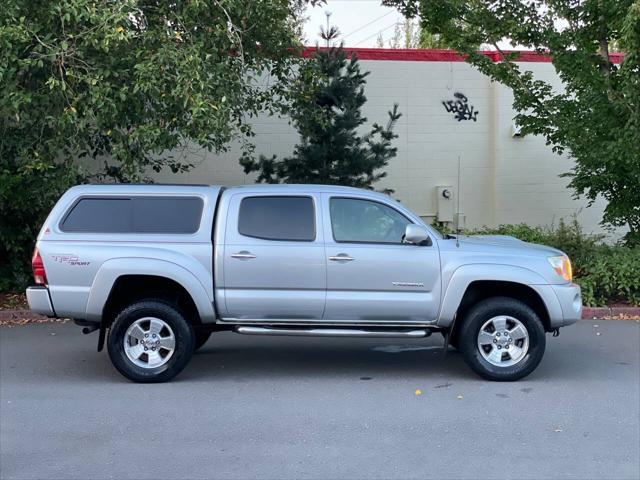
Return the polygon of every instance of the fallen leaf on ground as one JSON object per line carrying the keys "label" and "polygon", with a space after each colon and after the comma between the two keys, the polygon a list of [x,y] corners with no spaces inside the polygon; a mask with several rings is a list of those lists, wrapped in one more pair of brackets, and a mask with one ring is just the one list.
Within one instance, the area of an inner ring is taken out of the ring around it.
{"label": "fallen leaf on ground", "polygon": [[15,310],[28,309],[28,303],[26,299],[26,295],[23,293],[0,293],[0,310]]}
{"label": "fallen leaf on ground", "polygon": [[69,319],[54,318],[42,317],[36,318],[15,318],[0,320],[0,327],[6,327],[10,328],[18,326],[22,326],[30,324],[55,323],[67,323]]}
{"label": "fallen leaf on ground", "polygon": [[621,314],[609,316],[603,316],[602,318],[605,320],[634,320],[638,321],[640,318],[640,316],[631,314],[621,313]]}
{"label": "fallen leaf on ground", "polygon": [[420,395],[422,394],[422,390],[420,389],[416,389],[415,391],[415,395]]}

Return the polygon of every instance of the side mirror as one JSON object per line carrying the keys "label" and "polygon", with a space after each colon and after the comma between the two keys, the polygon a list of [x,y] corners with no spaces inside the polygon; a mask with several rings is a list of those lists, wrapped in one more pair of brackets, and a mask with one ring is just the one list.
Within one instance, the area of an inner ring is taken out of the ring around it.
{"label": "side mirror", "polygon": [[431,245],[430,237],[427,230],[423,226],[415,224],[410,224],[406,226],[404,238],[405,242],[417,245]]}

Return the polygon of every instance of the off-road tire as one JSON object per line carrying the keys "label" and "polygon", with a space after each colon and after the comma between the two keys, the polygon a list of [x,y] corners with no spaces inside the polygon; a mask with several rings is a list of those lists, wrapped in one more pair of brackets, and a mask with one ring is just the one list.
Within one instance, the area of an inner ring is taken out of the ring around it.
{"label": "off-road tire", "polygon": [[[177,308],[164,302],[160,299],[145,299],[134,303],[124,308],[116,317],[109,330],[107,345],[109,356],[115,368],[125,377],[135,382],[142,383],[160,383],[170,380],[183,370],[193,355],[195,344],[195,334],[193,328]],[[175,337],[175,349],[170,359],[165,364],[155,368],[144,368],[134,364],[127,356],[124,350],[124,337],[131,324],[144,317],[153,317],[158,318],[170,326]]]}
{"label": "off-road tire", "polygon": [[[522,302],[512,298],[504,297],[493,297],[480,302],[469,310],[463,319],[457,340],[465,361],[477,374],[486,379],[496,381],[514,381],[529,375],[539,364],[543,356],[546,344],[545,329],[538,315],[528,306]],[[488,320],[503,315],[510,316],[520,321],[526,327],[529,337],[529,346],[526,355],[514,365],[501,367],[494,365],[485,359],[481,353],[478,344],[478,336],[482,327]]]}

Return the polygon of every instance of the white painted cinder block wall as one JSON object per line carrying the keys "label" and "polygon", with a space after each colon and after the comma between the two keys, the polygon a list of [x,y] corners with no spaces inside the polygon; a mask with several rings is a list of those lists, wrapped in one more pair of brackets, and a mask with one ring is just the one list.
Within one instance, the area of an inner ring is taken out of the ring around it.
{"label": "white painted cinder block wall", "polygon": [[[388,110],[397,102],[403,115],[396,127],[398,153],[386,169],[388,175],[375,188],[394,188],[394,197],[431,222],[437,215],[436,186],[452,185],[456,203],[458,156],[462,158],[460,207],[467,227],[494,226],[499,224],[524,222],[534,225],[548,225],[576,213],[585,231],[599,233],[603,202],[588,208],[585,199],[572,199],[572,192],[566,186],[569,180],[558,175],[571,169],[572,159],[555,155],[540,137],[512,137],[513,114],[511,90],[493,82],[463,61],[447,61],[361,60],[361,69],[369,72],[365,93],[368,99],[364,109],[369,126],[375,121],[386,122]],[[186,154],[189,160],[197,165],[191,172],[177,177],[169,173],[155,174],[156,181],[234,185],[254,182],[255,176],[246,176],[238,162],[239,146],[233,144],[229,152],[218,154],[195,149]],[[253,122],[257,153],[289,155],[299,138],[286,119],[263,116]],[[457,121],[452,113],[448,113],[441,102],[453,99],[454,91],[463,93],[478,113],[476,121]],[[533,71],[537,78],[548,80],[560,87],[560,82],[550,62],[522,62],[520,67]]]}

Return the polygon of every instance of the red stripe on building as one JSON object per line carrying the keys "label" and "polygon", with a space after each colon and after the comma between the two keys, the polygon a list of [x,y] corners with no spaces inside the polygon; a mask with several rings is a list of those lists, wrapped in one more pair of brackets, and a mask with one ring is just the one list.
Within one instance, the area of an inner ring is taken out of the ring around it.
{"label": "red stripe on building", "polygon": [[[349,54],[356,54],[359,60],[407,61],[422,61],[463,62],[465,58],[453,50],[431,49],[395,49],[373,48],[353,48],[345,47],[344,50]],[[502,51],[506,54],[517,54],[516,62],[551,62],[551,57],[547,55],[543,55],[532,51]],[[495,62],[501,61],[502,57],[501,53],[497,51],[481,51],[480,53],[490,58]],[[623,59],[623,54],[613,52],[610,56],[612,63],[621,63]],[[308,57],[315,51],[315,47],[305,47],[303,51],[303,56]]]}

